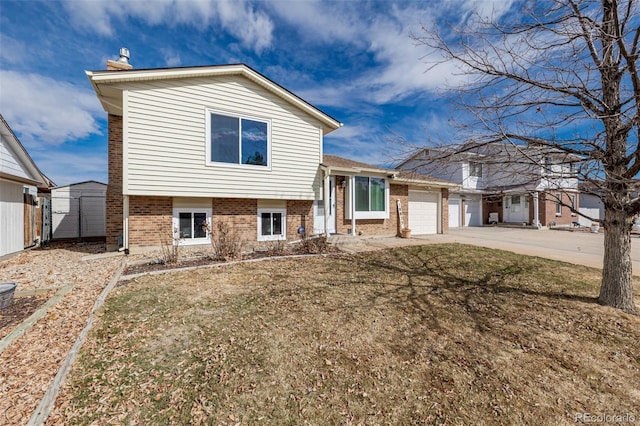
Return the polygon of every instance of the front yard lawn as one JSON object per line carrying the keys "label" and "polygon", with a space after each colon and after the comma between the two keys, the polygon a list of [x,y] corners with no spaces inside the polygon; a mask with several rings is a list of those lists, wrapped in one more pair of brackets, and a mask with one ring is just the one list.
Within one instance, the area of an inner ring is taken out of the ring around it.
{"label": "front yard lawn", "polygon": [[[597,305],[600,270],[477,247],[451,244],[413,247],[362,254],[269,261],[140,278],[117,288],[108,301],[59,399],[50,421],[68,424],[432,424],[573,424],[577,415],[631,415],[640,422],[640,318]],[[640,280],[636,279],[636,301],[640,296]]]}

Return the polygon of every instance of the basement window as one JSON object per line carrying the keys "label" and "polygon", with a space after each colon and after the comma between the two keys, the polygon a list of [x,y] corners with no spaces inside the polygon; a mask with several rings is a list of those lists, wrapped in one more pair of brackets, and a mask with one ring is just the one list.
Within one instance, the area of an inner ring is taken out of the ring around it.
{"label": "basement window", "polygon": [[201,209],[175,208],[173,212],[173,220],[174,236],[180,245],[185,245],[206,244],[210,243],[211,211],[211,209]]}
{"label": "basement window", "polygon": [[258,209],[258,241],[269,241],[286,240],[286,209]]}

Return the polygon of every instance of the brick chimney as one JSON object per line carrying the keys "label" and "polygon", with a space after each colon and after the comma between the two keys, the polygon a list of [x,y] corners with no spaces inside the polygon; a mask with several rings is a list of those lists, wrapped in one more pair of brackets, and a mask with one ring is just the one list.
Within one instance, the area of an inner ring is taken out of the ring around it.
{"label": "brick chimney", "polygon": [[[123,170],[123,117],[120,115],[108,114],[108,183],[106,193],[106,243],[108,251],[118,250],[124,242],[124,221]],[[128,48],[121,48],[119,52],[120,57],[116,60],[107,60],[106,66],[108,71],[112,71],[117,72],[131,70],[133,66],[128,62],[130,56]]]}
{"label": "brick chimney", "polygon": [[119,54],[119,58],[116,60],[107,60],[106,66],[108,71],[122,71],[131,70],[132,66],[129,62],[130,54],[128,49],[123,47],[124,48],[120,48]]}

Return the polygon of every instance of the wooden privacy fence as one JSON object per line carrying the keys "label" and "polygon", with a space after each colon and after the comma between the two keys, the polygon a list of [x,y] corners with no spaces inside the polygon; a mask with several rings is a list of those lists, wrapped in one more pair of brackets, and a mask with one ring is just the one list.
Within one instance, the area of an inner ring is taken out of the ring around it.
{"label": "wooden privacy fence", "polygon": [[38,236],[37,217],[37,197],[31,194],[26,193],[23,195],[24,199],[23,207],[24,209],[24,248],[30,247],[36,244]]}

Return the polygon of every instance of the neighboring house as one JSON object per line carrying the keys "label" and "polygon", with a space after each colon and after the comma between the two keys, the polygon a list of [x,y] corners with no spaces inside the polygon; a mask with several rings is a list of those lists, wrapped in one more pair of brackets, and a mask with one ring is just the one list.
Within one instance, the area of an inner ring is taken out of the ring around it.
{"label": "neighboring house", "polygon": [[458,185],[428,176],[391,169],[385,169],[332,155],[324,155],[321,167],[325,181],[326,192],[323,199],[316,202],[314,229],[315,233],[324,233],[326,228],[328,233],[351,234],[362,235],[396,235],[401,232],[400,213],[397,206],[399,201],[404,224],[414,235],[444,233],[448,230],[447,217],[441,213],[447,210],[448,190]]}
{"label": "neighboring house", "polygon": [[37,196],[38,188],[46,188],[53,183],[44,175],[40,171],[32,159],[2,116],[0,116],[0,256],[20,251],[26,248],[37,244],[41,238],[38,223]]}
{"label": "neighboring house", "polygon": [[183,245],[209,243],[218,221],[227,222],[248,243],[300,239],[300,234],[346,232],[397,235],[398,231],[397,199],[408,212],[409,225],[420,231],[419,216],[411,216],[411,204],[416,202],[414,214],[424,207],[430,232],[445,232],[446,225],[434,210],[446,206],[447,188],[457,186],[439,180],[416,176],[402,177],[396,170],[388,170],[323,155],[323,136],[341,127],[341,123],[244,64],[212,66],[134,70],[128,62],[128,52],[121,51],[121,59],[107,62],[107,71],[87,71],[87,75],[108,116],[108,170],[106,234],[108,248],[135,249],[167,243],[173,235]]}
{"label": "neighboring house", "polygon": [[577,221],[577,212],[579,208],[578,183],[573,166],[577,158],[567,158],[566,154],[537,148],[509,147],[499,144],[491,144],[463,153],[454,153],[441,149],[421,149],[400,164],[399,169],[412,170],[457,183],[461,186],[449,195],[449,227],[480,226],[491,223],[515,223],[536,226],[569,225]]}
{"label": "neighboring house", "polygon": [[106,233],[106,194],[107,184],[91,180],[83,182],[51,188],[51,206],[53,239],[81,239],[105,237]]}
{"label": "neighboring house", "polygon": [[579,219],[580,226],[590,226],[592,222],[604,220],[605,214],[604,203],[599,195],[601,192],[593,185],[583,183],[579,185],[580,192],[579,199],[579,212],[587,217],[580,216]]}

